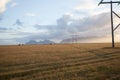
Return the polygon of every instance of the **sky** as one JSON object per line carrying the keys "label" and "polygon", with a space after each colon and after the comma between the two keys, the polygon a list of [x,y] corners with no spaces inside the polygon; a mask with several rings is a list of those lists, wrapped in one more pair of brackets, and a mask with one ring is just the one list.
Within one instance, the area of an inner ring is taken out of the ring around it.
{"label": "sky", "polygon": [[[41,40],[49,40],[53,41],[57,43],[64,42],[68,42],[73,36],[77,36],[78,40],[78,42],[82,43],[86,43],[107,42],[111,42],[111,35],[110,16],[110,6],[108,5],[102,5],[98,6],[99,1],[101,0],[0,0],[0,45],[10,45],[23,43],[24,44],[29,41],[32,40],[40,41]],[[118,42],[120,41],[120,28],[118,28],[115,32],[115,41]],[[114,3],[113,7],[115,12],[119,14],[120,14],[120,6]],[[119,18],[117,18],[114,14],[114,27],[115,27],[119,24],[120,20]],[[103,0],[106,1],[111,1],[109,0]],[[117,0],[112,0],[115,1]]]}

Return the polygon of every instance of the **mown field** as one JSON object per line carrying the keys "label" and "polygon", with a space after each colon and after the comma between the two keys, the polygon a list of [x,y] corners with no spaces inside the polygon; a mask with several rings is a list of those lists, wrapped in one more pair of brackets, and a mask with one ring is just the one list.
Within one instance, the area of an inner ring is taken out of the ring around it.
{"label": "mown field", "polygon": [[15,46],[0,46],[0,80],[120,80],[120,45],[118,42],[115,49],[110,48],[111,46],[111,44],[66,44],[46,45],[33,45]]}

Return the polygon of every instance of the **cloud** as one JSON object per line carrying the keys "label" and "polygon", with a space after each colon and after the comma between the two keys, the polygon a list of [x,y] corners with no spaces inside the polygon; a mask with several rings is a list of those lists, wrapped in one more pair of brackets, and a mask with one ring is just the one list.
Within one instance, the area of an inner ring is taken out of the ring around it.
{"label": "cloud", "polygon": [[1,27],[0,27],[0,32],[3,32],[9,29]]}
{"label": "cloud", "polygon": [[[110,20],[109,15],[110,17],[109,13],[102,13],[102,14],[91,16],[81,19],[77,19],[72,21],[72,22],[69,26],[69,30],[74,32],[75,33],[77,32],[75,31],[74,31],[75,27],[78,33],[79,30],[79,32],[83,32],[89,30],[89,31],[93,29],[97,29],[98,27],[98,29],[107,27],[107,24],[108,26],[110,22],[109,18]],[[105,16],[107,17],[104,17]]]}
{"label": "cloud", "polygon": [[[29,31],[25,31],[23,27],[22,28],[23,31],[17,30],[17,33],[16,31],[7,29],[2,27],[3,28],[0,28],[1,32],[2,30],[1,34],[8,36],[7,38],[3,37],[0,39],[9,39],[13,40],[11,39],[18,41],[16,42],[24,43],[30,40],[51,40],[57,42],[59,42],[63,40],[70,39],[71,39],[72,35],[77,35],[79,38],[80,42],[88,41],[88,43],[90,39],[92,43],[97,41],[97,39],[101,39],[101,40],[105,38],[103,37],[109,38],[111,34],[109,33],[111,33],[110,20],[110,14],[108,13],[103,13],[101,14],[100,14],[92,16],[86,17],[82,19],[76,19],[72,18],[72,16],[66,14],[64,15],[60,18],[56,20],[56,25],[44,25],[36,24],[33,26],[35,30],[30,32]],[[22,23],[20,19],[17,19],[14,25],[23,26],[23,21]],[[109,39],[104,39],[106,40],[108,40]],[[8,34],[9,31],[9,36]],[[119,34],[118,32],[117,34]]]}
{"label": "cloud", "polygon": [[0,27],[0,34],[3,33],[9,33],[9,31],[14,30],[12,28],[2,27]]}
{"label": "cloud", "polygon": [[24,15],[29,16],[33,17],[37,15],[33,13],[27,13]]}
{"label": "cloud", "polygon": [[95,1],[91,0],[84,0],[79,2],[81,3],[77,5],[73,8],[73,13],[76,14],[81,15],[81,17],[85,17],[91,14],[92,13],[93,15],[93,11],[96,9],[97,5],[96,6],[97,3]]}
{"label": "cloud", "polygon": [[7,4],[11,2],[12,2],[11,5],[11,7],[14,7],[18,4],[14,2],[11,1],[13,0],[0,0],[0,21],[3,20],[3,15],[4,13],[7,9]]}
{"label": "cloud", "polygon": [[15,45],[20,43],[16,41],[17,40],[11,39],[0,39],[0,45]]}
{"label": "cloud", "polygon": [[4,15],[0,14],[0,21],[3,20],[3,16]]}
{"label": "cloud", "polygon": [[92,16],[96,15],[110,11],[109,7],[106,5],[104,5],[98,6],[99,1],[89,0],[84,0],[79,2],[81,3],[73,7],[72,14],[78,15],[75,17],[79,18],[83,18],[87,16]]}
{"label": "cloud", "polygon": [[[14,26],[13,30],[10,30],[2,27],[1,29],[0,27],[0,35],[5,35],[7,36],[2,36],[1,39],[7,40],[5,41],[6,43],[9,39],[11,43],[12,39],[13,41],[22,42],[26,42],[30,40],[51,40],[56,42],[60,42],[60,41],[65,39],[69,39],[73,36],[71,35],[76,35],[78,36],[80,40],[84,41],[88,41],[89,43],[89,40],[97,41],[97,37],[98,38],[102,40],[103,39],[107,36],[107,38],[111,36],[110,16],[110,15],[106,8],[104,10],[104,7],[100,6],[101,7],[97,7],[97,2],[96,4],[94,0],[81,0],[79,5],[76,5],[71,11],[71,12],[66,13],[56,20],[56,24],[50,25],[42,25],[38,23],[33,26],[31,25],[27,25],[25,26],[23,24],[23,22],[19,19],[16,20],[14,24],[15,25],[20,27],[20,28],[17,27],[17,30]],[[4,10],[0,9],[0,14],[4,13],[4,12],[6,9],[6,4],[12,0],[1,0],[3,1],[7,1],[2,8]],[[36,14],[32,12],[29,12],[24,15],[26,16],[36,16]],[[17,5],[17,3],[13,2],[11,2],[11,7],[13,7]],[[0,19],[1,21],[3,17],[3,16],[1,14]],[[119,37],[119,31],[118,29],[117,34]],[[21,26],[24,26],[22,28]],[[1,9],[1,5],[0,6]],[[1,4],[1,1],[0,3]],[[109,10],[109,7],[108,8]]]}
{"label": "cloud", "polygon": [[15,23],[12,25],[23,26],[23,22],[19,19],[17,19]]}
{"label": "cloud", "polygon": [[11,7],[14,7],[18,5],[16,2],[12,2]]}
{"label": "cloud", "polygon": [[[81,19],[72,19],[71,16],[65,15],[64,15],[60,18],[57,20],[56,19],[57,23],[56,25],[37,25],[33,26],[39,31],[39,30],[42,31],[44,32],[42,33],[44,34],[40,35],[34,35],[34,38],[45,39],[45,38],[50,39],[66,39],[70,37],[72,36],[70,35],[76,34],[82,38],[85,39],[95,38],[99,38],[104,37],[110,35],[110,28],[111,30],[110,23],[110,17],[109,13],[102,13],[102,14],[91,16]],[[43,31],[47,31],[48,32],[45,32]],[[32,35],[31,37],[33,37]]]}
{"label": "cloud", "polygon": [[[91,0],[85,0],[80,2],[82,3],[81,4],[76,6],[76,7],[73,8],[76,10],[90,10],[95,9],[96,5],[95,1]],[[88,6],[88,7],[87,8],[87,6]]]}
{"label": "cloud", "polygon": [[68,26],[72,20],[70,15],[64,14],[66,15],[64,15],[60,18],[56,20],[57,25],[45,25],[35,24],[34,26],[38,31],[38,29],[41,30],[45,30],[56,31],[60,30],[58,31],[65,30],[66,30]]}
{"label": "cloud", "polygon": [[6,5],[12,0],[0,0],[0,14],[4,12],[5,12],[6,8]]}
{"label": "cloud", "polygon": [[[4,28],[0,28],[3,32],[0,33],[9,37],[7,37],[7,38],[3,36],[4,37],[0,38],[9,41],[6,39],[10,39],[11,42],[13,40],[17,42],[15,43],[24,43],[30,40],[51,40],[57,42],[59,42],[63,40],[68,40],[72,38],[72,35],[77,35],[79,39],[79,42],[108,42],[106,41],[110,42],[111,40],[111,36],[110,32],[111,34],[110,18],[110,14],[108,13],[103,13],[101,14],[100,14],[83,18],[84,19],[74,19],[69,15],[64,14],[66,15],[64,15],[60,18],[56,20],[56,25],[44,25],[36,24],[33,26],[35,29],[35,31],[31,32],[28,31],[28,32],[24,30],[25,31],[22,31],[18,30],[17,32],[13,30],[7,30]],[[16,24],[14,25],[19,25],[24,24],[20,22],[22,21],[18,19],[17,21],[16,19]],[[118,36],[119,33],[119,29],[116,34],[118,37],[119,35]],[[9,31],[9,36],[8,34]],[[1,41],[3,41],[2,39]],[[8,32],[5,32],[6,31]]]}
{"label": "cloud", "polygon": [[[20,30],[16,31],[7,29],[2,27],[1,29],[0,27],[1,36],[2,34],[8,36],[7,38],[3,36],[3,37],[0,38],[3,40],[0,40],[1,41],[0,45],[3,42],[8,44],[9,41],[11,44],[13,40],[16,43],[24,43],[30,40],[51,40],[57,42],[59,42],[63,40],[67,40],[72,38],[72,35],[77,35],[80,41],[78,42],[97,42],[98,40],[98,38],[101,42],[104,41],[108,41],[108,39],[111,39],[111,34],[110,18],[110,14],[106,11],[95,11],[97,6],[97,8],[99,8],[95,2],[92,1],[94,0],[83,0],[80,5],[75,6],[73,11],[71,12],[69,12],[62,16],[60,18],[56,20],[56,24],[52,25],[43,25],[39,24],[39,23],[34,25],[32,31],[29,32],[29,25],[27,28],[23,25],[23,22],[19,19],[16,20],[14,24],[15,25],[20,26],[24,26]],[[25,16],[31,16],[33,17],[37,15],[29,11],[29,13],[26,13]],[[13,7],[17,5],[18,4],[14,3],[10,6]],[[77,15],[79,15],[75,18],[73,17]],[[117,31],[117,36],[119,36],[119,34]],[[92,13],[94,15],[89,15]],[[84,15],[84,17],[81,16]],[[2,17],[1,18],[2,20]]]}
{"label": "cloud", "polygon": [[71,15],[67,14],[63,15],[59,20],[58,18],[57,23],[58,27],[61,27],[66,28],[62,26],[67,26],[72,19],[71,20]]}
{"label": "cloud", "polygon": [[11,3],[11,0],[0,0],[0,21],[3,20],[3,14],[6,10],[7,5],[10,1]]}

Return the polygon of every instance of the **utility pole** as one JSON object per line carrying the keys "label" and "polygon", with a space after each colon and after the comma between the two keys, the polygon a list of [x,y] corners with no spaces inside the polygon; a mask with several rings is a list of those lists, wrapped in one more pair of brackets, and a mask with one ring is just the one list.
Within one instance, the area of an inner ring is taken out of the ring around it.
{"label": "utility pole", "polygon": [[114,48],[115,47],[114,42],[114,34],[113,27],[114,29],[113,24],[113,12],[112,14],[113,9],[112,0],[110,4],[111,6],[111,26],[112,38],[112,47]]}
{"label": "utility pole", "polygon": [[99,6],[101,4],[110,4],[111,12],[111,28],[112,40],[112,48],[116,47],[115,46],[114,39],[114,32],[120,25],[120,23],[114,28],[113,22],[114,24],[113,17],[113,12],[119,19],[120,17],[120,16],[116,14],[113,10],[113,4],[117,4],[115,3],[120,4],[120,1],[113,1],[107,2],[103,2],[103,0],[101,0],[101,2],[97,5]]}

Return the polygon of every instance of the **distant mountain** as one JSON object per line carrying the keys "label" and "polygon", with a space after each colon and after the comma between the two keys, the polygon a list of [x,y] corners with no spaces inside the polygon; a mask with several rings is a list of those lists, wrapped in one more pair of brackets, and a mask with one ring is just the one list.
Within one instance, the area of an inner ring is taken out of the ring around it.
{"label": "distant mountain", "polygon": [[31,40],[26,43],[27,44],[55,44],[55,42],[49,40],[45,40],[41,41],[38,42],[34,40]]}
{"label": "distant mountain", "polygon": [[55,42],[49,40],[45,40],[43,41],[39,41],[38,44],[55,44]]}
{"label": "distant mountain", "polygon": [[37,44],[39,43],[34,40],[30,40],[30,41],[25,44]]}

